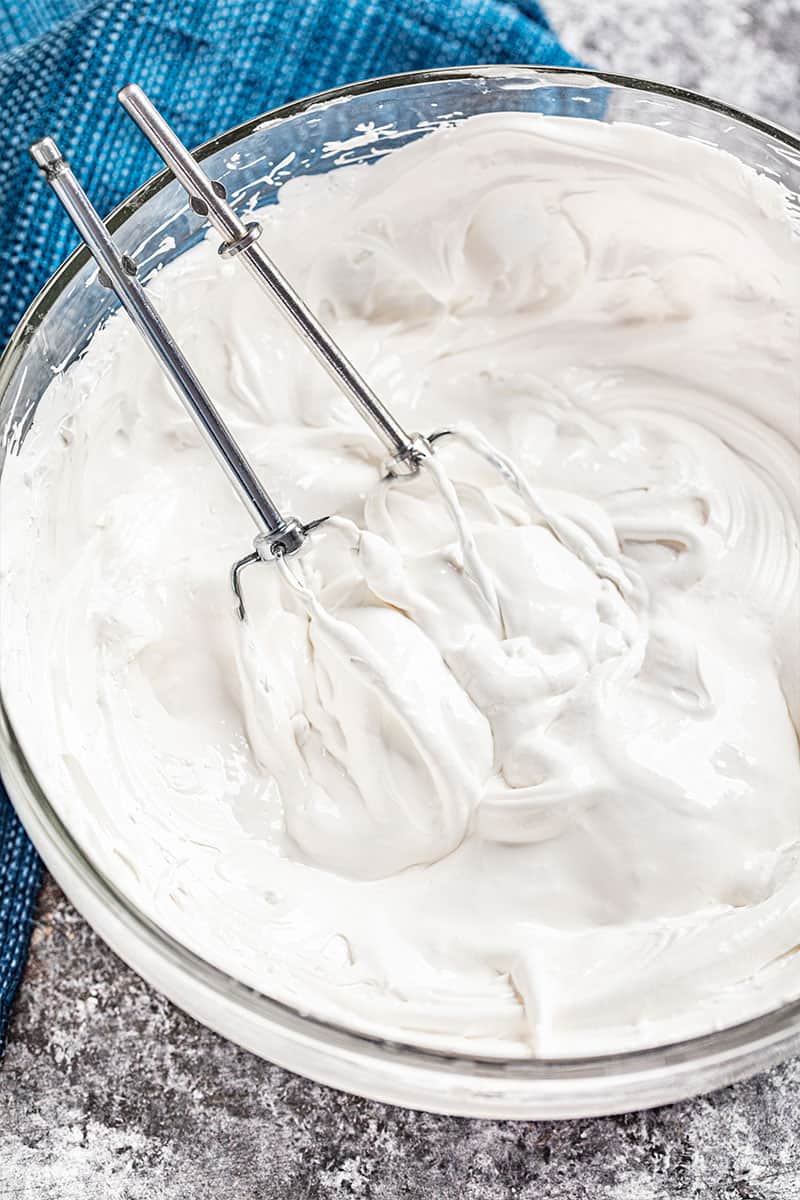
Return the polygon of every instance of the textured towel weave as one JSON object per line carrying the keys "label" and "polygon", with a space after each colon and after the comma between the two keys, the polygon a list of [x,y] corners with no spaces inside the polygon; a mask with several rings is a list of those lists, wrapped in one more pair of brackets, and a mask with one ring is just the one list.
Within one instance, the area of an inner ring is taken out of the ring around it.
{"label": "textured towel weave", "polygon": [[[480,63],[540,63],[577,65],[557,42],[536,0],[249,0],[102,0],[92,5],[76,0],[0,0],[0,94],[2,101],[0,183],[0,345],[5,343],[32,297],[78,241],[75,234],[30,161],[25,148],[35,137],[55,135],[100,211],[106,213],[161,165],[114,100],[117,89],[132,79],[142,84],[188,144],[195,145],[231,126],[289,100],[355,80],[417,69]],[[23,968],[40,872],[37,857],[0,786],[0,1043],[4,1037],[10,1005]]]}

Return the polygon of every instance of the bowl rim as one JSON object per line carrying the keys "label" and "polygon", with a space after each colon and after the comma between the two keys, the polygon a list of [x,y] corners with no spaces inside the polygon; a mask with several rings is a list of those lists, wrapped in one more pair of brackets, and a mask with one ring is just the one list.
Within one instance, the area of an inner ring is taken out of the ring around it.
{"label": "bowl rim", "polygon": [[[532,1116],[563,1108],[567,1093],[573,1099],[559,1115],[619,1112],[676,1099],[729,1082],[769,1066],[800,1049],[800,999],[734,1025],[688,1039],[621,1052],[570,1058],[509,1058],[432,1049],[363,1032],[307,1013],[246,985],[183,944],[142,911],[92,861],[51,804],[21,746],[3,696],[0,679],[0,774],[17,811],[45,861],[80,877],[95,900],[115,918],[121,928],[138,939],[186,980],[278,1027],[293,1038],[333,1046],[346,1059],[379,1070],[443,1074],[488,1097],[505,1088],[514,1097],[508,1104],[428,1104],[435,1111],[485,1115]],[[523,78],[544,87],[549,80],[586,86],[593,82],[674,99],[731,119],[800,154],[800,138],[773,123],[696,92],[630,76],[584,68],[513,64],[495,64],[413,71],[347,84],[286,103],[230,128],[193,151],[201,161],[269,125],[361,95],[454,80]],[[91,260],[88,250],[81,244],[50,277],[23,314],[0,357],[0,402],[33,333],[76,275]],[[130,194],[108,215],[107,226],[113,233],[174,178],[165,168]],[[319,1075],[322,1082],[379,1099],[388,1097],[363,1086]],[[547,1094],[546,1112],[524,1098],[538,1089]]]}

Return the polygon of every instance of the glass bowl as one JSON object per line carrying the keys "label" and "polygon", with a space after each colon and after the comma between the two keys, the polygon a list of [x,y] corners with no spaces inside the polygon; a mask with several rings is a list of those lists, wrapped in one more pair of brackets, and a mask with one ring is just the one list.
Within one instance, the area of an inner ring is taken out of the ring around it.
{"label": "glass bowl", "polygon": [[[697,1094],[759,1071],[800,1050],[800,1001],[741,1024],[680,1043],[626,1053],[569,1060],[469,1058],[376,1039],[312,1017],[245,986],[190,951],[136,908],[91,860],[59,817],[16,737],[13,712],[6,709],[0,679],[0,770],[18,813],[49,869],[78,909],[109,945],[151,984],[206,1025],[277,1064],[329,1085],[393,1104],[474,1117],[551,1118],[606,1114],[643,1108]],[[800,225],[800,139],[768,123],[697,95],[629,78],[587,71],[507,66],[461,68],[388,77],[338,89],[285,106],[234,129],[206,144],[199,153],[212,177],[222,178],[240,205],[273,202],[280,184],[299,174],[325,172],[356,161],[366,162],[427,134],[437,124],[479,113],[514,110],[640,124],[718,145],[787,187]],[[100,284],[87,252],[80,248],[51,278],[21,321],[0,362],[0,460],[23,438],[52,374],[75,359],[117,302]],[[201,239],[204,229],[176,183],[164,172],[141,187],[108,220],[120,248],[137,259],[145,276]]]}

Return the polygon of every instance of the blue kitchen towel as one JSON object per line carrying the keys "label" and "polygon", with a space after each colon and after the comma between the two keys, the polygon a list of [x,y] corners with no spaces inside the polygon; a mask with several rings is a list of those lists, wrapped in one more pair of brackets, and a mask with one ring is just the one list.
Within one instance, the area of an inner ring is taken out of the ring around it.
{"label": "blue kitchen towel", "polygon": [[[45,133],[56,137],[100,211],[106,213],[161,165],[115,101],[116,90],[133,79],[142,84],[188,144],[195,145],[231,126],[289,100],[355,80],[417,69],[479,63],[539,63],[579,65],[559,44],[536,0],[168,0],[0,0],[0,345],[4,344],[33,296],[78,240],[29,158],[26,146]],[[0,1045],[4,1040],[10,1007],[24,964],[40,874],[39,861],[0,785]]]}

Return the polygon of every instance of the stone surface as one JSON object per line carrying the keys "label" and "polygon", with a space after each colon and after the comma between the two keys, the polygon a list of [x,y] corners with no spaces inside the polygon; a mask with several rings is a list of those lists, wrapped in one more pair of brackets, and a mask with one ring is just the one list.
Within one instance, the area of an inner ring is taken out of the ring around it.
{"label": "stone surface", "polygon": [[0,1197],[4,1200],[328,1200],[347,1197],[382,1200],[794,1200],[800,1195],[800,1060],[705,1098],[641,1114],[598,1120],[528,1123],[466,1120],[421,1114],[370,1103],[303,1080],[234,1047],[178,1011],[119,962],[74,911],[53,882],[43,891],[26,978],[18,999],[0,1085]]}
{"label": "stone surface", "polygon": [[[179,1012],[120,963],[83,922],[51,881],[42,896],[27,972],[16,1005],[0,1082],[0,1200],[324,1200],[350,1196],[373,1200],[717,1200],[797,1200],[800,1193],[800,1062],[794,1061],[745,1083],[694,1101],[627,1117],[556,1123],[482,1122],[426,1115],[377,1105],[307,1082],[237,1049]],[[549,9],[567,44],[595,64],[701,90],[800,130],[800,0],[570,0],[550,0]]]}
{"label": "stone surface", "polygon": [[599,67],[696,90],[776,122],[796,132],[800,131],[800,0],[589,0],[542,0],[564,44],[586,62]]}

